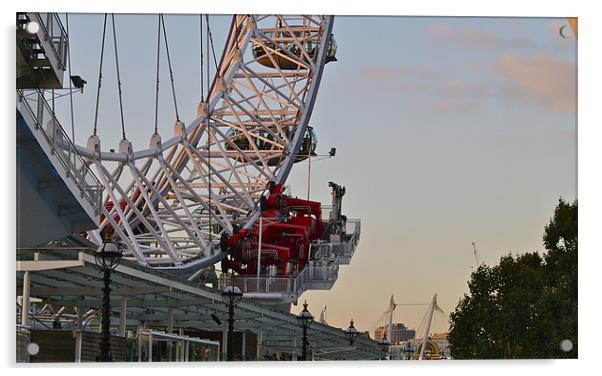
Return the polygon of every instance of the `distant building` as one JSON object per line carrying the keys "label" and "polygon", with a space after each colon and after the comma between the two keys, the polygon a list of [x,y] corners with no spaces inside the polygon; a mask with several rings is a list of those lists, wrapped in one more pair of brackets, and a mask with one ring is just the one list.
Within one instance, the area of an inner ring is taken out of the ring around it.
{"label": "distant building", "polygon": [[[409,329],[402,323],[392,323],[391,345],[392,345],[415,338],[415,330]],[[386,326],[381,326],[375,329],[375,340],[381,340],[386,338],[388,329],[388,325],[384,325]]]}

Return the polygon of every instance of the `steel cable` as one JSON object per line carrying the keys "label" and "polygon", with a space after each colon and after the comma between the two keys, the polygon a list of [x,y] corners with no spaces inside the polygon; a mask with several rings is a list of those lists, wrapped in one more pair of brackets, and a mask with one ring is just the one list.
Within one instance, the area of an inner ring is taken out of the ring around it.
{"label": "steel cable", "polygon": [[156,70],[156,84],[155,107],[154,130],[154,134],[158,134],[158,111],[159,89],[160,55],[160,51],[161,29],[161,17],[159,14],[158,21],[157,46]]}
{"label": "steel cable", "polygon": [[160,15],[161,20],[162,24],[163,32],[165,43],[169,69],[171,84],[173,98],[176,116],[176,121],[180,121],[176,97],[175,86],[172,67],[171,62],[169,49],[165,26],[163,15]]}
{"label": "steel cable", "polygon": [[115,14],[111,13],[112,19],[113,35],[115,54],[116,66],[118,86],[119,101],[120,107],[120,113],[122,132],[123,139],[126,139],[124,120],[123,112],[122,93],[120,75],[117,44],[116,31],[115,24],[114,15]]}
{"label": "steel cable", "polygon": [[105,43],[106,27],[107,17],[107,13],[105,13],[104,18],[103,30],[101,50],[99,70],[99,75],[97,91],[96,100],[95,114],[94,123],[93,135],[97,135],[97,122],[98,118],[99,100],[101,86],[102,80],[102,71],[104,51]]}

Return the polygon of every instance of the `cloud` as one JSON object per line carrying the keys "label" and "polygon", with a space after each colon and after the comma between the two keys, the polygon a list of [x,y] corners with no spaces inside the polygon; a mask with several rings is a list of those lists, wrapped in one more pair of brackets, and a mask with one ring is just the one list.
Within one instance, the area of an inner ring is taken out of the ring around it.
{"label": "cloud", "polygon": [[364,67],[361,72],[362,77],[369,79],[378,79],[385,80],[398,79],[406,76],[410,74],[409,69],[403,68],[396,68],[381,66],[371,66],[367,67]]}
{"label": "cloud", "polygon": [[466,47],[479,48],[489,48],[493,49],[498,48],[527,49],[531,49],[537,47],[536,43],[529,39],[518,37],[506,38],[496,34],[468,27],[459,30],[443,26],[435,26],[427,29],[427,33],[438,38],[442,39],[446,42]]}
{"label": "cloud", "polygon": [[570,59],[557,58],[551,55],[529,55],[513,53],[505,53],[496,59],[478,63],[479,76],[475,76],[468,71],[469,76],[460,78],[445,72],[422,67],[367,66],[361,70],[360,75],[363,79],[369,80],[369,85],[380,90],[394,91],[409,95],[416,101],[429,103],[436,109],[450,111],[454,110],[469,111],[478,110],[484,105],[486,100],[493,100],[516,104],[531,106],[537,105],[549,110],[568,113],[576,111],[576,79],[575,62]]}
{"label": "cloud", "polygon": [[501,94],[514,100],[534,102],[554,110],[564,112],[571,112],[576,110],[576,77],[575,64],[569,60],[556,58],[546,55],[526,56],[510,53],[506,53],[499,58],[494,65],[494,70],[504,79],[504,85]]}
{"label": "cloud", "polygon": [[452,97],[465,96],[476,98],[483,97],[492,94],[492,89],[490,85],[482,83],[477,84],[469,83],[465,81],[457,79],[452,79],[442,82],[437,88],[437,92],[442,95]]}
{"label": "cloud", "polygon": [[397,80],[409,78],[418,78],[426,80],[431,80],[439,78],[442,76],[442,72],[424,67],[401,67],[379,66],[364,66],[360,73],[361,77],[366,79],[389,80]]}
{"label": "cloud", "polygon": [[371,86],[410,95],[411,97],[424,104],[427,108],[445,111],[470,111],[480,108],[481,99],[491,95],[493,91],[490,85],[483,83],[472,83],[461,79],[448,77],[441,71],[423,67],[407,67],[367,66],[360,71],[361,78],[369,81]]}

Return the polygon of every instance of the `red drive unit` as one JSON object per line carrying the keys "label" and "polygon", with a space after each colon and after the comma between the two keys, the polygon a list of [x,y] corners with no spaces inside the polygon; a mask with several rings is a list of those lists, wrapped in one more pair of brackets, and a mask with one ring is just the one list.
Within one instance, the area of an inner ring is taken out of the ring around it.
{"label": "red drive unit", "polygon": [[325,228],[321,218],[321,204],[318,202],[293,198],[282,194],[283,185],[271,184],[269,197],[261,199],[260,206],[262,210],[261,221],[257,220],[250,229],[242,229],[229,237],[223,236],[220,247],[228,253],[228,258],[222,261],[222,271],[235,270],[238,274],[252,276],[257,274],[258,252],[260,228],[261,232],[260,273],[265,276],[267,270],[273,270],[277,276],[288,276],[301,269],[308,263],[310,243],[323,237]]}
{"label": "red drive unit", "polygon": [[[115,207],[113,200],[108,200],[105,205],[105,209],[109,212]],[[128,206],[126,200],[122,199],[119,202],[119,206],[122,212],[125,211]],[[141,194],[140,190],[137,188],[132,198],[132,203],[137,201]],[[116,211],[113,215],[113,218],[116,223],[119,223],[121,219],[119,215]],[[105,217],[104,213],[101,213],[100,218],[100,224],[104,221],[106,217]],[[109,223],[105,226],[112,229],[113,227],[111,223]],[[141,210],[141,204],[138,204],[138,209]],[[87,234],[85,231],[81,234]]]}

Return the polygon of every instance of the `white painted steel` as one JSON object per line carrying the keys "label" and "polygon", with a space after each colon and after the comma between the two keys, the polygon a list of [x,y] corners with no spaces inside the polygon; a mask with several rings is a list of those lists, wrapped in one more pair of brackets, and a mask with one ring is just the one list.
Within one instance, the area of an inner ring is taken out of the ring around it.
{"label": "white painted steel", "polygon": [[[174,126],[174,137],[162,143],[159,135],[153,135],[149,149],[133,151],[128,140],[121,141],[119,152],[107,152],[101,149],[101,141],[93,136],[89,139],[87,147],[77,146],[77,150],[95,170],[104,188],[100,229],[111,226],[115,229],[114,237],[123,245],[124,256],[150,268],[169,269],[194,272],[222,259],[219,241],[222,234],[232,234],[236,227],[250,228],[259,216],[258,202],[271,180],[280,185],[286,181],[301,145],[312,111],[325,63],[333,20],[332,16],[282,16],[236,15],[233,20],[224,50],[206,102],[200,104],[198,116],[187,126],[178,122]],[[284,42],[302,46],[312,43],[318,51],[311,56],[302,48],[299,56],[273,46]],[[275,68],[262,65],[253,56],[251,46],[262,46]],[[283,59],[297,67],[280,69],[279,62]],[[89,238],[99,240],[97,233],[90,233]],[[248,146],[241,148],[242,141]]]}

